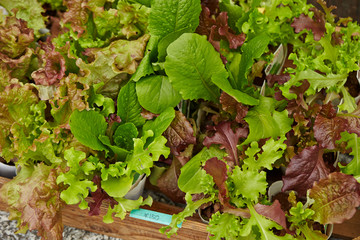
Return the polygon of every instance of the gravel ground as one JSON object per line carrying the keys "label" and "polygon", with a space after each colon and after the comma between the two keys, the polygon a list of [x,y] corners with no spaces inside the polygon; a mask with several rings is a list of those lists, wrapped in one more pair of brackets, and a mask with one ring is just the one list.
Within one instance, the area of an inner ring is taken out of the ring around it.
{"label": "gravel ground", "polygon": [[[16,225],[16,221],[12,221],[8,220],[8,213],[0,210],[0,239],[3,240],[40,240],[40,237],[37,236],[36,231],[29,231],[25,234],[13,234],[17,231]],[[66,240],[122,240],[120,239],[98,234],[83,230],[77,229],[72,227],[64,226],[63,239]]]}

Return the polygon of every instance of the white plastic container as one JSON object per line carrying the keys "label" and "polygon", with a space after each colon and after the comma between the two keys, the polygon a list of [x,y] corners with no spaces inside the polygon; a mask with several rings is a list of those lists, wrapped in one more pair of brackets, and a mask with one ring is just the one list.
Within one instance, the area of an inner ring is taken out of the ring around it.
{"label": "white plastic container", "polygon": [[142,195],[144,188],[147,176],[144,174],[140,176],[139,177],[135,183],[134,183],[129,191],[124,197],[125,198],[131,200],[136,200]]}
{"label": "white plastic container", "polygon": [[12,179],[12,178],[16,176],[16,168],[17,167],[13,166],[0,162],[0,176],[3,177]]}

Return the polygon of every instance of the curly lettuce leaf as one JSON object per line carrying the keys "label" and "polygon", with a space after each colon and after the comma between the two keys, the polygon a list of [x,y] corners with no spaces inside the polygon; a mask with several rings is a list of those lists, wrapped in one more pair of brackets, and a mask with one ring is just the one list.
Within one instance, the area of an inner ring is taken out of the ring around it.
{"label": "curly lettuce leaf", "polygon": [[60,79],[62,79],[65,75],[65,59],[60,53],[56,51],[54,46],[49,40],[41,44],[41,49],[45,52],[41,55],[41,59],[44,65],[37,70],[31,73],[31,75],[37,85],[44,85],[46,86],[51,85],[58,84]]}
{"label": "curly lettuce leaf", "polygon": [[86,154],[84,152],[75,150],[76,149],[72,148],[64,151],[64,157],[67,162],[67,166],[70,168],[67,172],[59,174],[56,180],[57,185],[58,184],[62,183],[69,186],[65,189],[67,190],[62,191],[60,197],[68,204],[77,204],[80,202],[79,206],[81,209],[85,209],[89,206],[85,200],[89,193],[88,187],[93,193],[98,187],[91,181],[87,179],[87,175],[97,168],[92,162],[88,161],[81,165],[80,163],[86,158]]}
{"label": "curly lettuce leaf", "polygon": [[1,38],[0,43],[0,52],[11,58],[18,58],[25,52],[26,48],[30,46],[30,45],[34,40],[34,33],[33,29],[28,28],[26,22],[13,16],[7,16],[0,26],[0,34]]}
{"label": "curly lettuce leaf", "polygon": [[167,141],[165,137],[161,136],[156,137],[144,150],[144,145],[146,144],[146,140],[154,135],[154,134],[151,130],[147,130],[141,138],[137,138],[133,139],[134,141],[134,148],[133,152],[129,155],[126,160],[127,166],[127,171],[132,172],[130,171],[135,171],[140,174],[144,173],[148,176],[151,174],[150,169],[153,165],[154,161],[157,161],[162,154],[165,158],[170,154],[170,149],[167,147],[165,145]]}
{"label": "curly lettuce leaf", "polygon": [[211,235],[209,238],[212,240],[219,240],[228,238],[229,239],[242,239],[239,235],[239,227],[243,224],[240,218],[232,214],[224,213],[221,214],[219,210],[218,212],[214,213],[211,218],[209,222],[209,225],[207,229]]}
{"label": "curly lettuce leaf", "polygon": [[35,29],[34,30],[34,32],[35,36],[40,37],[41,33],[38,31],[41,29],[46,28],[45,23],[45,17],[41,14],[45,11],[44,10],[41,5],[37,0],[30,0],[26,1],[16,0],[9,1],[5,0],[1,0],[0,5],[4,7],[9,13],[13,12],[14,15],[15,13],[16,18],[25,20],[28,24],[29,28]]}
{"label": "curly lettuce leaf", "polygon": [[61,211],[65,205],[60,196],[61,188],[56,184],[57,170],[43,164],[41,163],[35,166],[23,166],[18,174],[14,179],[3,186],[0,191],[1,199],[8,204],[10,213],[9,219],[18,221],[19,232],[24,233],[28,230],[38,230],[38,235],[46,239],[61,239],[63,230],[62,217]]}
{"label": "curly lettuce leaf", "polygon": [[[10,72],[12,78],[17,78],[23,82],[27,82],[28,72],[30,67],[31,59],[33,55],[34,50],[32,49],[34,42],[34,33],[33,29],[28,28],[26,23],[23,19],[18,19],[14,16],[8,16],[0,23],[0,65],[3,71]],[[8,80],[2,78],[0,86],[8,84]]]}
{"label": "curly lettuce leaf", "polygon": [[289,131],[290,131],[293,120],[290,117],[289,119],[287,110],[280,112],[275,110],[275,100],[271,98],[261,97],[259,105],[249,110],[245,118],[245,120],[249,125],[250,132],[248,137],[243,144],[247,144],[253,141],[256,141],[260,139],[271,137],[276,138],[276,137],[285,135]]}
{"label": "curly lettuce leaf", "polygon": [[76,109],[81,111],[89,108],[87,100],[89,96],[85,93],[86,86],[80,86],[78,81],[78,77],[74,74],[70,74],[65,78],[61,79],[58,87],[57,87],[53,97],[49,101],[51,105],[51,114],[55,120],[56,124],[60,125],[67,124],[71,115]]}
{"label": "curly lettuce leaf", "polygon": [[284,142],[285,138],[283,137],[276,141],[272,138],[267,140],[260,150],[258,146],[258,142],[252,142],[249,147],[245,152],[248,157],[243,160],[244,164],[243,167],[252,170],[258,170],[265,169],[272,170],[273,168],[272,164],[274,164],[277,160],[281,158],[283,154],[287,147]]}
{"label": "curly lettuce leaf", "polygon": [[80,72],[83,77],[79,79],[79,82],[90,85],[96,84],[100,82],[104,82],[104,84],[98,91],[99,93],[112,98],[116,97],[123,82],[128,78],[127,74],[131,74],[135,73],[137,67],[144,56],[144,51],[150,35],[145,35],[135,40],[122,40],[122,39],[114,41],[107,47],[103,48],[99,48],[87,49],[86,54],[92,61],[87,63],[79,57],[76,61],[76,65],[80,68]]}

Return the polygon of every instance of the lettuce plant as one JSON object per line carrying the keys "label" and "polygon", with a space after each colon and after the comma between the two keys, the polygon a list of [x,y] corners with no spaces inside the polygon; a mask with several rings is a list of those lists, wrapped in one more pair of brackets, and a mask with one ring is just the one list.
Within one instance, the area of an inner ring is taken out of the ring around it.
{"label": "lettuce plant", "polygon": [[[317,226],[340,223],[352,217],[360,204],[359,123],[359,82],[355,77],[360,57],[360,26],[349,18],[337,18],[323,0],[318,0],[321,10],[302,0],[203,1],[197,0],[87,0],[58,0],[0,1],[9,16],[0,15],[0,157],[22,169],[17,176],[0,190],[1,199],[8,203],[11,219],[17,219],[20,232],[36,229],[44,239],[62,239],[61,211],[65,204],[79,204],[80,209],[88,209],[90,215],[98,215],[101,204],[107,202],[108,210],[103,222],[113,222],[113,216],[124,218],[129,211],[152,203],[152,198],[132,200],[124,198],[139,175],[150,176],[150,181],[173,200],[187,204],[184,210],[173,216],[171,224],[159,230],[169,237],[176,233],[179,224],[200,209],[209,219],[209,239],[327,239]],[[282,190],[287,198],[270,202],[266,195],[274,175],[284,183]],[[352,160],[347,163],[336,161],[330,157],[340,153],[347,154]],[[284,175],[278,174],[279,167],[287,167]]]}

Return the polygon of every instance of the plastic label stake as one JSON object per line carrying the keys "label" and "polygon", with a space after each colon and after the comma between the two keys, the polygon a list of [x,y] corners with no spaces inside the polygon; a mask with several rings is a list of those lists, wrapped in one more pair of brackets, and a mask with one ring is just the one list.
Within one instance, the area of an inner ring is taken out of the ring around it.
{"label": "plastic label stake", "polygon": [[[130,217],[131,217],[152,222],[168,225],[171,223],[172,215],[161,213],[158,212],[145,209],[139,209],[135,210],[132,210],[130,213]],[[179,225],[178,223],[178,227],[181,228],[182,224],[181,222]]]}

